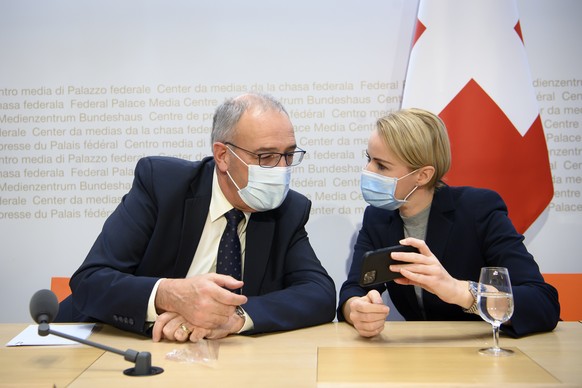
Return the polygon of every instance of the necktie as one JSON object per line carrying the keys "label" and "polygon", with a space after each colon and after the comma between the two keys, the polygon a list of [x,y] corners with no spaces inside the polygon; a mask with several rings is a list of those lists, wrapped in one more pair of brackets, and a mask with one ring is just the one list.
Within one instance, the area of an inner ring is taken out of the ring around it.
{"label": "necktie", "polygon": [[[222,274],[229,275],[239,280],[242,280],[241,247],[239,237],[237,231],[239,222],[244,218],[244,214],[239,210],[234,208],[224,214],[227,221],[227,224],[220,241],[218,250],[216,272]],[[236,293],[240,293],[239,289]]]}

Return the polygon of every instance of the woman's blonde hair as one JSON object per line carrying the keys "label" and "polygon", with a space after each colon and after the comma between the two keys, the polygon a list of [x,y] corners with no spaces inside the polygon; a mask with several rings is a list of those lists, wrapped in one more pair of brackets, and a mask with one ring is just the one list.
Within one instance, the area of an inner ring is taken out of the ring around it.
{"label": "woman's blonde hair", "polygon": [[436,172],[428,183],[428,187],[438,187],[442,185],[442,178],[449,170],[451,162],[450,144],[446,128],[442,120],[436,115],[428,111],[416,108],[410,108],[393,112],[377,120],[376,126],[379,134],[386,144],[404,164],[413,170],[426,166],[433,166]]}

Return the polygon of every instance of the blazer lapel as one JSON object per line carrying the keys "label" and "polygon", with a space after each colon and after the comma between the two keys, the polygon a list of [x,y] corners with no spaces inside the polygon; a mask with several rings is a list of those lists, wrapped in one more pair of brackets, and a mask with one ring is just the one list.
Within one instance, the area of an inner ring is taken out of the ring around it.
{"label": "blazer lapel", "polygon": [[[391,212],[387,221],[388,222],[378,222],[374,227],[378,236],[380,240],[379,244],[375,243],[376,246],[383,247],[388,247],[398,245],[400,240],[404,238],[403,225],[402,219],[396,215],[396,212]],[[381,216],[383,217],[386,215],[382,212]]]}
{"label": "blazer lapel", "polygon": [[431,207],[426,238],[427,245],[429,246],[434,255],[442,261],[447,259],[443,257],[448,239],[453,223],[454,206],[449,187],[445,186],[437,190],[433,201]]}
{"label": "blazer lapel", "polygon": [[194,178],[191,185],[191,190],[184,202],[183,225],[181,232],[179,247],[176,263],[174,270],[174,277],[179,278],[185,278],[190,267],[200,240],[205,223],[209,210],[212,186],[212,175],[214,168],[214,162],[206,160],[201,166],[199,172]]}
{"label": "blazer lapel", "polygon": [[193,258],[199,243],[208,213],[210,198],[195,198],[185,200],[184,220],[180,240],[180,246],[174,271],[174,277],[181,278],[185,277],[192,263]]}
{"label": "blazer lapel", "polygon": [[253,213],[250,218],[246,231],[245,256],[245,261],[243,279],[244,282],[243,291],[244,295],[252,296],[259,295],[262,279],[264,278],[272,246],[275,226],[275,220],[269,215],[270,211],[265,213]]}

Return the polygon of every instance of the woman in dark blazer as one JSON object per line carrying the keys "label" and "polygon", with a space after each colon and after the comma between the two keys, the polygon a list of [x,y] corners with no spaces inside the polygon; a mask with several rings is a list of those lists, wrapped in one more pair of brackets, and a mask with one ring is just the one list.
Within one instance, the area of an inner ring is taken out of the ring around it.
{"label": "woman in dark blazer", "polygon": [[[468,187],[450,187],[442,181],[451,164],[449,140],[443,123],[435,114],[419,109],[408,109],[392,113],[378,120],[376,129],[371,135],[368,146],[368,163],[362,174],[361,188],[365,200],[371,205],[365,211],[362,228],[359,233],[349,274],[340,291],[338,319],[351,323],[362,336],[370,337],[382,332],[389,309],[382,301],[381,294],[387,290],[395,306],[406,320],[478,320],[475,291],[481,267],[490,266],[507,267],[511,278],[515,305],[513,316],[501,329],[513,336],[552,330],[559,320],[560,308],[556,289],[545,282],[534,259],[523,244],[523,236],[517,232],[508,217],[506,205],[500,196],[491,190]],[[392,258],[406,263],[390,267],[403,277],[374,287],[364,288],[358,285],[364,252],[398,244],[411,245],[418,249],[420,253],[394,253]]]}

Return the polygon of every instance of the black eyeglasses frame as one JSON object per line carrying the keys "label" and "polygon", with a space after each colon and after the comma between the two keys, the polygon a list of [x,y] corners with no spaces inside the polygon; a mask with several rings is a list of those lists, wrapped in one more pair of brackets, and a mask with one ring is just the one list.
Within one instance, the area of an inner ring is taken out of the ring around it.
{"label": "black eyeglasses frame", "polygon": [[[306,151],[296,146],[296,150],[292,152],[283,153],[275,152],[267,152],[258,154],[238,146],[230,142],[224,142],[225,145],[229,145],[235,148],[257,157],[259,166],[263,168],[273,168],[279,165],[281,159],[284,155],[286,165],[290,167],[299,165],[302,161]],[[275,155],[279,155],[277,161],[271,165],[263,165],[261,161],[264,161],[266,157],[271,157]],[[294,160],[298,159],[298,161]]]}

